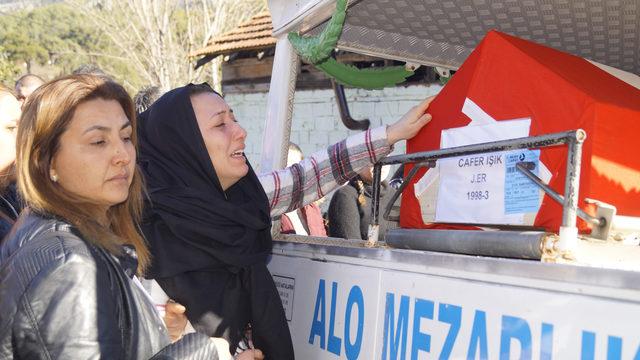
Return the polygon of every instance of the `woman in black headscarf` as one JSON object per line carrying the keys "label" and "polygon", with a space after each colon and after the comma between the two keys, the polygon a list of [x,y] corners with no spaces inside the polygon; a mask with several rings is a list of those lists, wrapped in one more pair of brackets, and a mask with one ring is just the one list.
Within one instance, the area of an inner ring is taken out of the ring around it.
{"label": "woman in black headscarf", "polygon": [[431,118],[425,113],[429,100],[417,106],[395,124],[368,131],[359,137],[332,146],[326,152],[315,154],[290,168],[257,177],[244,156],[246,132],[236,121],[232,111],[223,99],[207,85],[191,85],[173,90],[162,96],[140,118],[140,164],[145,175],[150,199],[142,226],[152,253],[152,264],[148,276],[157,280],[170,297],[186,306],[186,313],[196,330],[227,339],[233,354],[250,323],[254,345],[265,353],[267,359],[293,359],[294,355],[289,331],[280,299],[265,261],[272,250],[271,217],[301,206],[314,200],[355,174],[357,170],[387,154],[394,142],[414,136]]}

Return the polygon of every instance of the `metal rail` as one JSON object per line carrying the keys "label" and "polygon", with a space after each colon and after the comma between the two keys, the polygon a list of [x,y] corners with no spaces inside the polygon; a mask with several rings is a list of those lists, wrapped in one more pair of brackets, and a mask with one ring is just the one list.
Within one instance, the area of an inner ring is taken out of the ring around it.
{"label": "metal rail", "polygon": [[[546,184],[538,177],[527,168],[528,164],[524,162],[516,163],[516,169],[533,182],[555,201],[561,204],[565,203],[564,196],[558,193]],[[581,209],[577,207],[577,216],[586,221],[596,226],[601,227],[606,225],[606,219],[602,217],[599,218],[592,216]]]}
{"label": "metal rail", "polygon": [[395,203],[402,193],[406,187],[415,176],[419,170],[426,167],[431,168],[435,167],[436,163],[435,161],[428,161],[430,162],[416,164],[410,171],[399,187],[393,194],[391,198],[387,204],[383,213],[383,219],[390,221],[399,221],[399,217],[390,217],[389,215]]}
{"label": "metal rail", "polygon": [[[563,208],[563,215],[559,246],[563,250],[570,251],[577,240],[576,216],[578,212],[578,194],[581,165],[582,145],[586,137],[586,132],[581,129],[537,136],[512,139],[463,146],[389,157],[383,159],[374,165],[373,178],[372,210],[372,223],[368,245],[374,245],[378,240],[379,216],[381,172],[381,167],[385,165],[415,163],[429,163],[441,159],[483,153],[514,150],[519,149],[540,148],[564,145],[568,145],[567,168],[565,182],[565,196],[562,200]],[[394,203],[405,186],[404,182],[402,187],[394,194]]]}

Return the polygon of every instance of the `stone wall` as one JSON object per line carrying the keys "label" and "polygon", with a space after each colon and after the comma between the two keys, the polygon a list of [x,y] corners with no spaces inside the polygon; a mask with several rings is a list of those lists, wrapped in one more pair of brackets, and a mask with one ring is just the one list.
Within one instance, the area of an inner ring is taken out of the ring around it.
{"label": "stone wall", "polygon": [[[342,124],[333,90],[320,90],[297,91],[295,95],[291,135],[291,141],[298,144],[305,154],[310,154],[337,142],[356,132],[349,130]],[[406,87],[396,87],[373,91],[358,89],[345,89],[350,111],[353,118],[357,120],[368,118],[371,122],[372,127],[390,124],[399,118],[422,99],[438,93],[442,87],[438,84],[418,85]],[[248,133],[245,151],[250,162],[256,166],[259,162],[265,118],[267,93],[254,93],[252,94],[230,94],[224,97],[233,110],[238,120]],[[394,154],[404,153],[405,147],[404,141],[396,146]]]}

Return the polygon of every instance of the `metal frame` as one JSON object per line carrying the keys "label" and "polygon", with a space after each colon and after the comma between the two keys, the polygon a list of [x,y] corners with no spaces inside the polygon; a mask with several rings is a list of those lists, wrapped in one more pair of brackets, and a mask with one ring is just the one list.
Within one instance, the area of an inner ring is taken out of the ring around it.
{"label": "metal frame", "polygon": [[[553,198],[562,202],[563,212],[562,227],[568,229],[574,229],[577,234],[576,220],[579,210],[577,206],[582,152],[582,145],[586,137],[586,132],[581,129],[532,137],[519,138],[457,147],[388,157],[383,159],[374,165],[373,180],[372,209],[372,221],[370,235],[367,246],[373,246],[378,241],[377,230],[379,226],[379,210],[381,174],[381,166],[386,165],[416,163],[423,164],[414,167],[407,178],[415,176],[417,172],[416,168],[423,167],[427,164],[434,164],[437,159],[456,157],[475,154],[519,149],[540,148],[562,145],[566,144],[568,147],[566,176],[565,181],[565,198]],[[392,205],[409,182],[406,178],[402,185],[393,196]],[[571,243],[566,248],[571,251]]]}
{"label": "metal frame", "polygon": [[400,221],[399,216],[395,217],[396,216],[392,217],[389,215],[395,203],[400,196],[403,191],[420,169],[427,167],[427,168],[431,168],[435,167],[436,163],[435,161],[430,161],[426,163],[419,163],[414,166],[398,188],[393,194],[390,200],[387,204],[384,211],[383,216],[384,219],[390,221]]}
{"label": "metal frame", "polygon": [[[546,184],[537,176],[529,169],[526,162],[516,163],[516,169],[532,181],[540,188],[549,196],[554,200],[561,204],[565,203],[564,202],[564,196],[558,193]],[[606,222],[607,222],[605,218],[599,218],[592,216],[581,209],[577,207],[577,216],[586,221],[598,227],[605,226]]]}
{"label": "metal frame", "polygon": [[270,84],[270,89],[267,101],[267,110],[262,141],[262,149],[260,163],[260,172],[266,172],[283,168],[286,162],[290,136],[293,105],[297,75],[299,67],[299,57],[289,42],[287,38],[277,39],[274,57],[274,62]]}

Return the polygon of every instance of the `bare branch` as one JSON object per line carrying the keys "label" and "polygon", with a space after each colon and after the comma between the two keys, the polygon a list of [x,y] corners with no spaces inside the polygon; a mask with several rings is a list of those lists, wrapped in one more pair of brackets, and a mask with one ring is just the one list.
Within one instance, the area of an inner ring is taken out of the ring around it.
{"label": "bare branch", "polygon": [[[114,46],[116,53],[110,54],[87,54],[91,55],[107,57],[124,61],[145,80],[166,90],[191,82],[203,81],[206,71],[201,68],[194,70],[188,56],[190,52],[206,45],[211,38],[218,36],[231,29],[266,7],[265,0],[114,0],[103,2],[101,7],[85,0],[68,0],[74,5],[82,8],[95,25]],[[214,74],[218,74],[221,62],[217,59],[212,65]],[[214,86],[219,87],[219,76],[213,75]]]}

